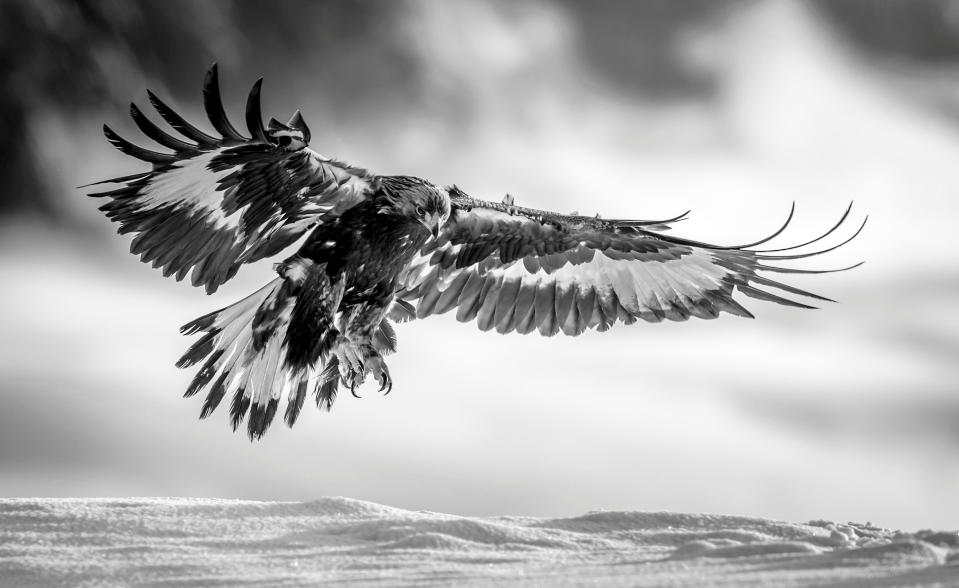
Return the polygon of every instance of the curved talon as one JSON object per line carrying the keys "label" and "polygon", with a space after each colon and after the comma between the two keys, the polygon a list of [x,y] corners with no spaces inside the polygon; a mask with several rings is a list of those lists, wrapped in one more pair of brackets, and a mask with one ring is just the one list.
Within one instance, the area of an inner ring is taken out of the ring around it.
{"label": "curved talon", "polygon": [[358,386],[354,372],[351,376],[350,381],[350,391],[352,396],[356,398],[362,398],[357,394],[356,389]]}
{"label": "curved talon", "polygon": [[377,378],[381,384],[379,391],[385,395],[389,395],[392,389],[393,384],[392,379],[387,371],[384,369]]}

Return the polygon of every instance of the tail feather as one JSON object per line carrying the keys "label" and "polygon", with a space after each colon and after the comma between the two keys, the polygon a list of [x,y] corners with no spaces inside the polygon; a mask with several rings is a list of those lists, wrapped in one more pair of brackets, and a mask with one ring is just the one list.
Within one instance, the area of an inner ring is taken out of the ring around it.
{"label": "tail feather", "polygon": [[226,380],[229,375],[229,371],[223,371],[212,386],[205,400],[201,410],[200,419],[206,419],[216,409],[226,392]]}
{"label": "tail feather", "polygon": [[290,428],[295,424],[303,405],[306,395],[308,383],[307,379],[300,379],[295,388],[291,388],[284,417],[286,423]]}
{"label": "tail feather", "polygon": [[230,423],[234,431],[236,431],[240,423],[245,418],[250,405],[250,397],[246,394],[246,390],[243,386],[236,389],[230,408]]}
{"label": "tail feather", "polygon": [[215,333],[208,332],[192,345],[187,351],[176,363],[176,367],[181,368],[190,367],[209,355],[213,348]]}
{"label": "tail feather", "polygon": [[[192,397],[200,390],[204,388],[213,378],[216,374],[218,368],[217,363],[223,355],[223,350],[221,349],[212,353],[207,361],[204,365],[198,372],[184,394],[184,397]],[[179,362],[177,365],[181,367]]]}
{"label": "tail feather", "polygon": [[330,410],[337,393],[340,380],[339,359],[335,356],[329,360],[326,367],[320,375],[315,388],[315,396],[317,407]]}

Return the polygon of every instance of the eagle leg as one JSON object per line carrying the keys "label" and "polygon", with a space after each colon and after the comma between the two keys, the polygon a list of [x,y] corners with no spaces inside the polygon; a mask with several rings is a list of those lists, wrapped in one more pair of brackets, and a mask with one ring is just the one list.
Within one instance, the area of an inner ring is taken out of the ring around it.
{"label": "eagle leg", "polygon": [[341,379],[345,387],[350,388],[355,397],[355,389],[362,385],[371,374],[379,385],[380,392],[390,393],[393,382],[383,356],[396,350],[396,335],[386,316],[393,301],[392,295],[393,283],[384,283],[378,294],[340,310],[340,340],[332,349],[339,359]]}

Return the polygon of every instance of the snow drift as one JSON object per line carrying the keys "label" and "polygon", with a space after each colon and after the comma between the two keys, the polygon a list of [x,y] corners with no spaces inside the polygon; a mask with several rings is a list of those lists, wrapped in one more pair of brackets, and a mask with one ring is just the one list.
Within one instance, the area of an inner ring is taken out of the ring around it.
{"label": "snow drift", "polygon": [[840,524],[821,521],[796,524],[747,517],[635,512],[595,512],[571,518],[496,517],[476,518],[406,510],[345,498],[324,498],[311,502],[268,502],[175,498],[139,498],[131,499],[0,499],[0,586],[311,586],[327,581],[355,585],[485,585],[494,584],[630,586],[791,586],[799,585],[886,586],[959,585],[959,536],[954,532],[901,533],[864,524]]}

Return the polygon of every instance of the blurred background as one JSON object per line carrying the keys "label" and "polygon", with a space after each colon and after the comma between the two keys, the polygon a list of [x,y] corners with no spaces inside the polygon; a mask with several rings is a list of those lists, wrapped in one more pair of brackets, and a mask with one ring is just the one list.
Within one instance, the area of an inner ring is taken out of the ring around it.
{"label": "blurred background", "polygon": [[[748,1],[725,0],[256,2],[5,0],[0,5],[0,347],[0,496],[204,496],[296,501],[337,494],[407,508],[470,514],[572,515],[599,509],[663,510],[865,522],[906,529],[959,527],[959,243],[959,3],[944,0]],[[201,400],[179,398],[193,374],[172,366],[190,341],[178,335],[178,325],[245,295],[271,277],[269,262],[249,267],[213,296],[163,277],[127,253],[130,237],[119,238],[79,185],[144,169],[108,146],[99,129],[104,121],[130,139],[139,135],[126,114],[129,100],[145,106],[149,87],[202,127],[202,75],[219,61],[226,105],[240,122],[247,90],[264,75],[264,115],[284,119],[300,107],[313,131],[312,148],[377,172],[417,175],[496,201],[509,191],[520,205],[617,217],[663,218],[693,209],[676,234],[723,244],[748,241],[770,233],[797,201],[797,220],[780,243],[799,243],[832,224],[851,200],[855,219],[871,215],[864,234],[843,249],[796,267],[841,267],[863,259],[868,263],[849,273],[797,278],[791,282],[841,301],[811,312],[747,300],[758,318],[634,326],[573,338],[484,334],[447,316],[399,326],[400,352],[389,360],[396,385],[390,396],[340,397],[331,414],[306,409],[294,431],[277,424],[260,443],[229,431],[225,409],[197,422]]]}

